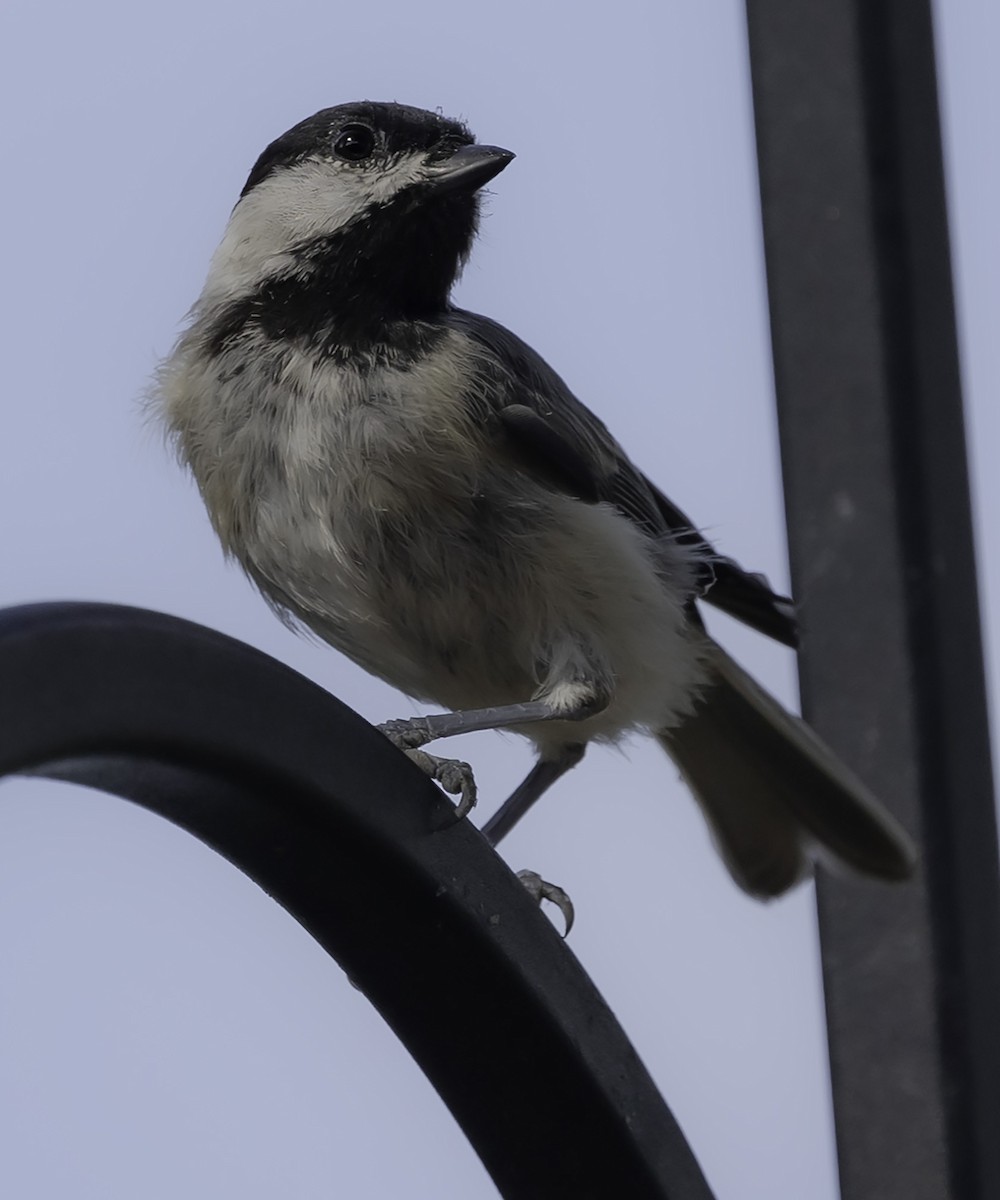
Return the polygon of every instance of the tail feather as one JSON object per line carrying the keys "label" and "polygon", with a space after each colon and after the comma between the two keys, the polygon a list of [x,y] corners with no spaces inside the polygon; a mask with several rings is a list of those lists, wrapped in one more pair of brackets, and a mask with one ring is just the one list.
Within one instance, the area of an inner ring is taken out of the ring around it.
{"label": "tail feather", "polygon": [[702,807],[731,874],[743,889],[762,898],[780,895],[808,872],[816,845],[860,873],[891,881],[909,878],[917,858],[910,839],[852,772],[847,769],[804,722],[788,712],[712,641],[710,657],[711,679],[692,715],[679,726],[661,733],[659,739],[676,763]]}

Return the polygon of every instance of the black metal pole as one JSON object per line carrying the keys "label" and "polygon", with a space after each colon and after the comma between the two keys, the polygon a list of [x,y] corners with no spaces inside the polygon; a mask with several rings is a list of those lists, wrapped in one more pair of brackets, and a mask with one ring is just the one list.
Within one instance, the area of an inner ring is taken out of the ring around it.
{"label": "black metal pole", "polygon": [[842,1187],[845,1200],[995,1200],[1000,1194],[1000,906],[996,827],[950,266],[930,3],[926,0],[747,0],[773,346],[793,576],[804,628],[800,673],[808,718],[916,834],[923,855],[919,879],[900,890],[825,878],[818,889]]}

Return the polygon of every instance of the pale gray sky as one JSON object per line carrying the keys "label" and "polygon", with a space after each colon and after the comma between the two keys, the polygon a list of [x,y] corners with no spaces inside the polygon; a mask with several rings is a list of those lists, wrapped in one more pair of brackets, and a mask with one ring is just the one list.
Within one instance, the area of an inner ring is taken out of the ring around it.
{"label": "pale gray sky", "polygon": [[[373,720],[409,714],[412,706],[332,652],[294,639],[220,555],[193,488],[143,424],[137,401],[200,287],[210,254],[254,158],[271,138],[316,109],[355,98],[396,99],[465,117],[482,139],[513,148],[519,158],[496,182],[479,246],[461,287],[461,302],[503,321],[537,347],[611,426],[639,463],[732,554],[783,586],[786,577],[741,0],[479,5],[437,0],[364,6],[302,0],[145,4],[7,1],[0,16],[0,82],[4,103],[4,411],[0,449],[1,603],[87,597],[143,605],[191,618],[241,638],[292,664]],[[302,930],[235,869],[165,822],[112,797],[14,779],[0,797],[0,1193],[20,1200],[206,1197],[476,1200],[496,1192],[443,1105],[367,1002]],[[716,859],[694,806],[656,746],[639,744],[624,754],[595,751],[503,845],[507,860],[564,884],[579,909],[571,945],[618,1015],[682,1124],[720,1200],[832,1200],[837,1197],[811,887],[766,908],[738,894]],[[952,0],[940,12],[965,375],[975,458],[982,577],[995,648],[1000,484],[997,478],[1000,280],[997,245],[1000,8]],[[487,812],[526,768],[527,749],[495,734],[468,740]],[[792,656],[717,621],[730,646],[784,698],[794,697]]]}

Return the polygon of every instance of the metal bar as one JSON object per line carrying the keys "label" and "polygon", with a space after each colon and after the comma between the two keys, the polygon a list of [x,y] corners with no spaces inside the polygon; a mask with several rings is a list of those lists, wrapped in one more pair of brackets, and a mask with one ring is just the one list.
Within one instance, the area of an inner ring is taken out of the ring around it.
{"label": "metal bar", "polygon": [[388,740],[333,697],[272,659],[217,633],[161,614],[99,604],[52,604],[0,611],[0,773],[30,773],[89,784],[134,800],[193,833],[258,882],[331,953],[399,1036],[457,1118],[503,1196],[516,1200],[556,1197],[627,1197],[631,1200],[711,1200],[711,1193],[682,1134],[622,1030],[578,962],[484,838]]}
{"label": "metal bar", "polygon": [[819,884],[819,908],[843,1200],[997,1200],[1000,1190],[1000,908],[996,826],[951,278],[930,4],[927,0],[748,0],[747,6],[775,371],[793,577],[804,629],[800,663],[803,703],[809,720],[917,835],[923,858],[918,880],[900,889],[825,878]]}

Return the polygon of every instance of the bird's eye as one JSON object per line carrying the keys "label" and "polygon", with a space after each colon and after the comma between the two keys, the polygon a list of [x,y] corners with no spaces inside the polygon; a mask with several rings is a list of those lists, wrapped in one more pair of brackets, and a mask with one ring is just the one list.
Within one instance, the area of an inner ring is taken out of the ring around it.
{"label": "bird's eye", "polygon": [[333,151],[338,157],[351,162],[359,162],[370,157],[375,148],[376,140],[375,135],[371,129],[364,125],[358,124],[344,126],[333,143]]}

